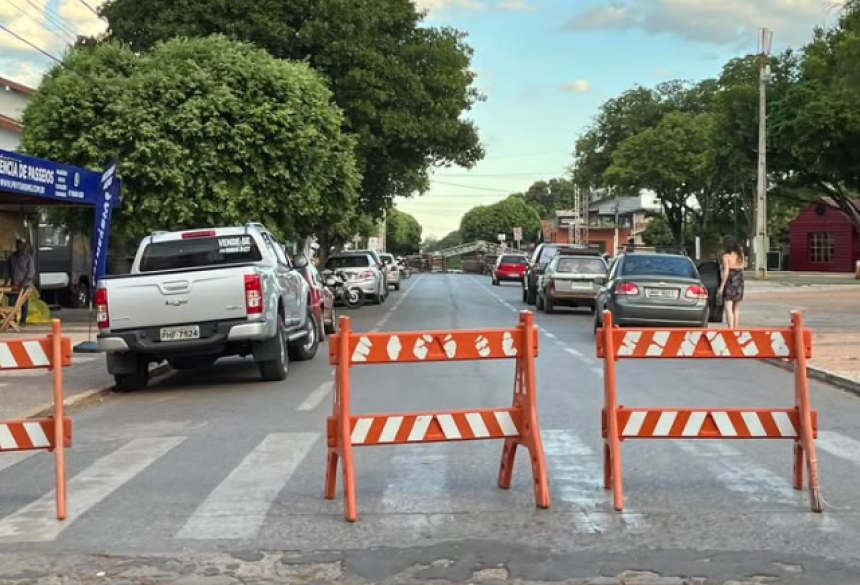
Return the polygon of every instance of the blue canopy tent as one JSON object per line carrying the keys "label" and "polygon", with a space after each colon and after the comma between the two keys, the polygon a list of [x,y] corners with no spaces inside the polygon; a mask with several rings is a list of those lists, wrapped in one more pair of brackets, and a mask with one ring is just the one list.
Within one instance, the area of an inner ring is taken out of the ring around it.
{"label": "blue canopy tent", "polygon": [[[36,216],[43,208],[58,206],[91,206],[94,210],[94,227],[90,281],[94,284],[105,272],[110,225],[113,209],[119,205],[120,181],[115,175],[116,163],[112,162],[103,172],[99,172],[8,151],[0,150],[0,215],[17,214],[21,217]],[[30,242],[38,242],[38,221],[31,222]],[[0,244],[9,243],[11,233],[0,233]],[[9,223],[0,222],[0,229],[7,230]]]}

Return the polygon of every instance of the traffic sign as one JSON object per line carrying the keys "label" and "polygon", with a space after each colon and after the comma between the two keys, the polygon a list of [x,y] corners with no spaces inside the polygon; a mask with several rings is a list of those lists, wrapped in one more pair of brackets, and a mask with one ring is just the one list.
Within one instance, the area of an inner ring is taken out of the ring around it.
{"label": "traffic sign", "polygon": [[516,242],[518,242],[522,241],[522,228],[520,227],[514,227],[513,230],[513,237]]}
{"label": "traffic sign", "polygon": [[506,235],[504,234],[498,234],[498,239],[500,242],[504,242],[506,239]]}

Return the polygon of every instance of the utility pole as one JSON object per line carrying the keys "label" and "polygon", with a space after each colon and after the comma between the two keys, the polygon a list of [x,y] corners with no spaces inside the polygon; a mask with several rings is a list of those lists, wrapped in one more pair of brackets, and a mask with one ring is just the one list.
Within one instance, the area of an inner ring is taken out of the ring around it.
{"label": "utility pole", "polygon": [[614,207],[615,214],[613,246],[613,252],[612,256],[614,257],[618,254],[619,244],[619,201],[616,195],[615,202],[615,209]]}
{"label": "utility pole", "polygon": [[764,28],[760,30],[759,61],[760,74],[759,85],[759,117],[758,140],[757,193],[755,215],[755,220],[756,229],[754,247],[755,270],[759,278],[767,279],[767,253],[768,249],[767,224],[767,178],[766,155],[767,127],[767,85],[770,79],[769,57],[772,41],[772,31]]}

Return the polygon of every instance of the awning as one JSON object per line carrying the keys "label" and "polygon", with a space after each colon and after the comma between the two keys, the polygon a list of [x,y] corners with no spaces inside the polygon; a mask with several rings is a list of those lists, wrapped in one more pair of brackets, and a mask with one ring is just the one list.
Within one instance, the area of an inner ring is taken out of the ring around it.
{"label": "awning", "polygon": [[[19,209],[23,206],[89,205],[94,207],[99,200],[102,173],[0,149],[0,209],[11,208]],[[111,200],[112,206],[117,206],[118,198]]]}

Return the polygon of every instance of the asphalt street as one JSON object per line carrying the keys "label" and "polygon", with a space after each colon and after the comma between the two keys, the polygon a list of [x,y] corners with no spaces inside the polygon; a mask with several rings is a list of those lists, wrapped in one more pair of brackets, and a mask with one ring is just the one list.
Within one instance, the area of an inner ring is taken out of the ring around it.
{"label": "asphalt street", "polygon": [[[602,488],[602,444],[599,427],[604,385],[588,311],[563,309],[556,315],[535,314],[540,331],[540,356],[537,361],[538,404],[552,497],[549,511],[535,508],[527,458],[519,456],[511,490],[496,488],[501,441],[356,448],[358,523],[344,521],[341,491],[333,502],[323,498],[326,417],[331,411],[332,372],[325,343],[312,362],[294,363],[285,383],[263,383],[252,362],[226,358],[208,370],[168,374],[145,391],[114,395],[103,403],[74,412],[75,443],[68,453],[70,518],[59,524],[53,517],[52,458],[49,454],[0,455],[0,582],[20,583],[59,572],[70,575],[104,566],[102,573],[132,583],[138,575],[197,573],[195,563],[213,568],[200,578],[224,577],[278,560],[308,567],[308,580],[358,582],[506,580],[541,581],[611,578],[630,570],[671,579],[699,576],[703,582],[860,583],[860,398],[811,382],[812,403],[819,412],[819,464],[827,510],[820,515],[809,512],[808,494],[791,488],[791,441],[626,441],[623,446],[625,512],[613,512],[611,494]],[[744,360],[630,360],[617,366],[621,403],[627,406],[725,407],[790,407],[793,399],[792,374],[770,365]],[[509,406],[513,384],[513,361],[371,365],[352,369],[352,412],[393,412]],[[347,312],[356,331],[472,329],[515,326],[522,304],[519,285],[492,287],[487,276],[428,274],[412,278],[384,304]]]}

